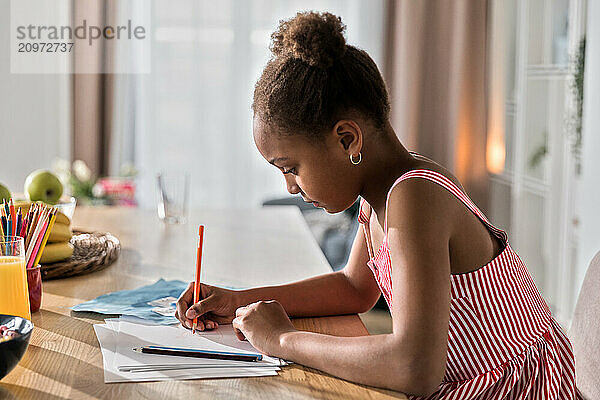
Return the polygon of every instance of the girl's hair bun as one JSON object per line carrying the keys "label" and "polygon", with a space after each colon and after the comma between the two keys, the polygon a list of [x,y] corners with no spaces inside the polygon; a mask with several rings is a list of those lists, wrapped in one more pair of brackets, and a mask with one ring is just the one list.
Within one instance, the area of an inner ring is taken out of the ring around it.
{"label": "girl's hair bun", "polygon": [[346,42],[343,34],[345,27],[340,18],[330,13],[305,12],[299,13],[293,19],[280,21],[279,29],[271,35],[273,41],[271,50],[276,57],[290,57],[300,59],[313,66],[325,69],[329,67],[346,53]]}

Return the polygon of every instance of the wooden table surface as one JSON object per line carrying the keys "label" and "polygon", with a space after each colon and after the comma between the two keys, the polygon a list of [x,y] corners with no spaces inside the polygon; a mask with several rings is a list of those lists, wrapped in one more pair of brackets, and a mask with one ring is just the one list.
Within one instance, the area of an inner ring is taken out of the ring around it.
{"label": "wooden table surface", "polygon": [[[111,291],[134,288],[154,282],[157,278],[191,280],[194,274],[196,232],[199,222],[206,225],[202,274],[204,282],[239,288],[287,282],[330,271],[329,267],[296,207],[269,207],[255,210],[208,210],[192,212],[188,224],[177,226],[164,226],[153,212],[126,208],[77,208],[72,225],[81,229],[109,231],[120,239],[122,246],[121,256],[116,263],[102,271],[83,276],[43,282],[42,309],[31,316],[35,327],[27,352],[17,367],[0,382],[0,399],[139,399],[246,399],[250,398],[273,399],[407,399],[401,393],[355,384],[300,365],[284,366],[277,377],[269,377],[104,384],[101,352],[92,325],[103,322],[103,317],[93,313],[73,313],[69,307]],[[358,336],[369,334],[357,315],[295,319],[294,324],[299,329],[341,336]]]}

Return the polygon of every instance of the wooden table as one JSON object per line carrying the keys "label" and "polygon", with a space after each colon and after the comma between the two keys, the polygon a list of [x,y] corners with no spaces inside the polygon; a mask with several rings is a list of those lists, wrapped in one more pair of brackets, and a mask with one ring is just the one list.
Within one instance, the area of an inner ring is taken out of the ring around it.
{"label": "wooden table", "polygon": [[[213,398],[234,399],[260,398],[273,399],[338,399],[407,398],[400,393],[354,384],[299,365],[284,367],[276,377],[104,384],[102,357],[92,325],[103,321],[103,317],[89,313],[73,313],[69,307],[111,291],[134,288],[154,282],[157,278],[191,280],[194,274],[196,232],[199,222],[206,225],[203,266],[203,282],[239,288],[287,282],[331,271],[296,207],[268,207],[262,209],[233,211],[217,210],[192,212],[190,223],[178,226],[164,226],[153,212],[124,208],[77,208],[72,225],[83,229],[109,231],[121,240],[122,252],[118,262],[102,271],[79,277],[44,282],[42,309],[32,316],[35,327],[27,352],[17,367],[0,382],[0,399],[61,399],[66,398],[89,399],[126,399],[130,398],[161,399]],[[298,329],[342,336],[357,336],[369,334],[357,315],[335,317],[296,319],[294,323]]]}

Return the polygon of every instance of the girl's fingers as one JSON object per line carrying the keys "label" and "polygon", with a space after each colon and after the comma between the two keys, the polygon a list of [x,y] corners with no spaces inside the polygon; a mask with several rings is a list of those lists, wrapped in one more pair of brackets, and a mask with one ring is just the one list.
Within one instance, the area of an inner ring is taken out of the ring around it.
{"label": "girl's fingers", "polygon": [[[207,329],[206,322],[199,318],[198,318],[196,326],[196,330],[203,331]],[[187,318],[181,321],[181,322],[183,326],[189,329],[193,329],[193,320],[187,319]],[[207,328],[210,329],[214,329],[212,328]]]}
{"label": "girl's fingers", "polygon": [[240,329],[241,325],[241,322],[239,317],[235,317],[237,318],[233,319],[232,323],[234,330],[235,333],[239,340],[246,340],[245,336],[244,335]]}
{"label": "girl's fingers", "polygon": [[213,295],[202,300],[188,308],[185,313],[186,318],[191,319],[201,316],[213,310],[214,307],[218,301],[216,301],[216,297]]}
{"label": "girl's fingers", "polygon": [[245,307],[241,307],[237,308],[235,313],[236,317],[238,317],[246,314],[247,312],[247,307],[243,306]]}
{"label": "girl's fingers", "polygon": [[176,304],[176,313],[177,317],[182,323],[186,321],[187,317],[186,316],[186,312],[189,307],[193,302],[193,296],[194,282],[190,282],[186,290],[182,294],[178,300]]}
{"label": "girl's fingers", "polygon": [[178,300],[176,307],[176,311],[175,316],[179,321],[183,323],[189,320],[189,319],[185,317],[185,312],[187,308],[187,305],[182,303]]}
{"label": "girl's fingers", "polygon": [[203,320],[199,319],[197,321],[196,329],[201,331],[205,330],[205,325]]}
{"label": "girl's fingers", "polygon": [[218,326],[216,322],[210,320],[206,320],[205,323],[205,325],[206,329],[211,330],[217,328],[217,326]]}

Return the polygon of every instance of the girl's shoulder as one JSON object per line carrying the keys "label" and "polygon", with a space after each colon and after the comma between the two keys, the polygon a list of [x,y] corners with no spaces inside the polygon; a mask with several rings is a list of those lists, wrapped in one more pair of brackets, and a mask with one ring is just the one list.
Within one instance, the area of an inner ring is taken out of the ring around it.
{"label": "girl's shoulder", "polygon": [[462,191],[464,192],[464,188],[462,186],[460,182],[450,171],[440,164],[426,157],[419,154],[413,153],[413,157],[418,161],[413,168],[408,172],[419,170],[426,170],[432,171],[438,173],[442,175],[449,180],[455,185]]}
{"label": "girl's shoulder", "polygon": [[[388,190],[385,206],[381,215],[384,217],[384,223],[380,223],[383,230],[386,231],[385,224],[390,203],[401,203],[403,210],[410,210],[409,206],[413,201],[417,205],[426,205],[435,209],[442,209],[446,210],[457,202],[458,199],[447,190],[440,185],[436,185],[435,181],[429,181],[425,179],[407,179],[409,175],[415,176],[414,172],[424,172],[431,171],[444,177],[461,191],[463,191],[463,187],[455,176],[442,166],[434,161],[418,154],[417,161],[410,170],[399,176],[393,184]],[[371,205],[363,199],[361,199],[359,213],[359,221],[368,224],[371,218],[372,210]],[[438,186],[432,189],[432,185]],[[437,195],[432,197],[433,192]],[[404,184],[399,184],[404,180]]]}
{"label": "girl's shoulder", "polygon": [[442,167],[438,167],[428,166],[428,168],[420,168],[411,170],[398,179],[395,183],[389,190],[386,202],[386,214],[397,212],[401,210],[410,214],[418,210],[425,213],[430,216],[440,214],[448,214],[451,208],[462,202],[452,193],[452,187],[455,186],[462,191],[462,187],[456,178]]}
{"label": "girl's shoulder", "polygon": [[416,165],[397,179],[388,192],[385,208],[384,232],[387,232],[390,219],[398,221],[402,219],[413,223],[432,223],[441,229],[440,225],[444,225],[448,228],[443,230],[451,231],[455,229],[465,206],[460,194],[464,192],[462,186],[456,177],[440,164],[426,158],[422,157]]}

